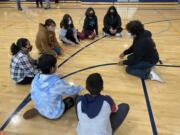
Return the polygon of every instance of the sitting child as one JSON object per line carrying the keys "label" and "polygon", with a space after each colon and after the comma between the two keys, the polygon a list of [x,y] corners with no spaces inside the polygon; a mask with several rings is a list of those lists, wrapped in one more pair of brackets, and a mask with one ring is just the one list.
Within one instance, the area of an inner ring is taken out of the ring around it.
{"label": "sitting child", "polygon": [[[76,95],[77,94],[81,92],[83,88],[80,85],[78,86],[71,85],[67,83],[62,79],[59,79],[57,75],[55,73],[57,69],[56,63],[57,61],[55,57],[51,55],[47,54],[43,54],[39,59],[39,66],[42,72],[42,74],[37,74],[34,79],[31,86],[31,96],[33,103],[34,101],[35,107],[33,108],[28,111],[23,115],[24,119],[30,119],[39,114],[49,119],[57,119],[61,117],[67,110],[74,106],[74,99]],[[72,97],[66,97],[68,98],[62,99],[63,94],[64,95],[75,95],[73,99]]]}
{"label": "sitting child", "polygon": [[129,110],[129,105],[124,103],[117,106],[116,105],[113,100],[110,96],[105,96],[100,94],[103,89],[103,81],[100,74],[96,73],[94,73],[89,76],[86,81],[86,89],[88,90],[90,94],[88,94],[81,96],[77,97],[76,102],[76,108],[77,116],[79,121],[77,129],[78,134],[81,135],[112,135],[116,129],[120,126],[127,115],[127,114]]}

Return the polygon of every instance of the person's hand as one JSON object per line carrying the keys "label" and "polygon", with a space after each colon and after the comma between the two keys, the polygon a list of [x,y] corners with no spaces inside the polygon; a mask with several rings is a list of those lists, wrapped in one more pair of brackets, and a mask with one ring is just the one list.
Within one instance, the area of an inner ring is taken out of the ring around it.
{"label": "person's hand", "polygon": [[123,52],[122,54],[120,54],[119,58],[123,59],[125,55],[124,54]]}
{"label": "person's hand", "polygon": [[76,37],[76,41],[79,45],[79,41]]}
{"label": "person's hand", "polygon": [[93,37],[90,35],[87,37],[90,39]]}
{"label": "person's hand", "polygon": [[123,64],[124,66],[123,61],[121,61],[117,63],[119,64],[117,65],[123,66]]}
{"label": "person's hand", "polygon": [[114,31],[113,29],[114,35],[117,31],[117,30],[116,28]]}
{"label": "person's hand", "polygon": [[114,31],[112,28],[112,26],[109,30],[111,34],[115,34],[113,33]]}
{"label": "person's hand", "polygon": [[70,45],[74,47],[77,45],[73,42],[70,42]]}

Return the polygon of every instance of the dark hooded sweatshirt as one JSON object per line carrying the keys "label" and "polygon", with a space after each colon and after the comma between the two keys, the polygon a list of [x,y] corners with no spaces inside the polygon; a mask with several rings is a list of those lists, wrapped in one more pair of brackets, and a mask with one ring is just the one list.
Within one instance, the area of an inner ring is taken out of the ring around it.
{"label": "dark hooded sweatshirt", "polygon": [[159,56],[157,51],[156,46],[154,42],[151,37],[152,35],[150,31],[146,30],[138,36],[133,40],[133,42],[132,46],[128,49],[124,51],[124,55],[132,54],[130,55],[133,56],[129,58],[131,59],[125,60],[124,59],[123,64],[128,65],[132,65],[137,63],[141,61],[146,61],[151,63],[152,64],[156,64],[159,60]]}
{"label": "dark hooded sweatshirt", "polygon": [[95,30],[96,31],[96,35],[98,35],[98,24],[97,17],[95,16],[91,19],[88,17],[85,18],[84,23],[83,29],[86,35],[88,36],[91,34],[87,31],[94,31]]}

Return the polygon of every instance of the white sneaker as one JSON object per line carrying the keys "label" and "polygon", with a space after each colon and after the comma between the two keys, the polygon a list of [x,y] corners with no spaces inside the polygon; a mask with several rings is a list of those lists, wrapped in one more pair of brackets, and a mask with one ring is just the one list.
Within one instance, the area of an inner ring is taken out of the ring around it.
{"label": "white sneaker", "polygon": [[115,36],[118,37],[122,37],[124,35],[120,33],[116,33]]}
{"label": "white sneaker", "polygon": [[104,33],[104,36],[110,36],[110,34],[106,33]]}
{"label": "white sneaker", "polygon": [[153,80],[158,81],[162,83],[164,83],[166,81],[162,79],[155,71],[154,66],[152,69],[151,67],[150,75],[150,79]]}

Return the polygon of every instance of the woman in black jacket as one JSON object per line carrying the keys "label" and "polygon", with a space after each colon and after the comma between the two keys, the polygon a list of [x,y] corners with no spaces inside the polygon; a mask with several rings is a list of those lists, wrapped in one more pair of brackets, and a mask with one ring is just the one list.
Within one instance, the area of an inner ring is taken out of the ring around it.
{"label": "woman in black jacket", "polygon": [[110,36],[108,35],[115,36],[122,36],[121,32],[123,29],[121,28],[122,22],[121,24],[121,19],[118,13],[117,12],[116,8],[113,6],[112,6],[108,9],[107,13],[104,18],[104,26],[103,30],[104,32],[104,36]]}

